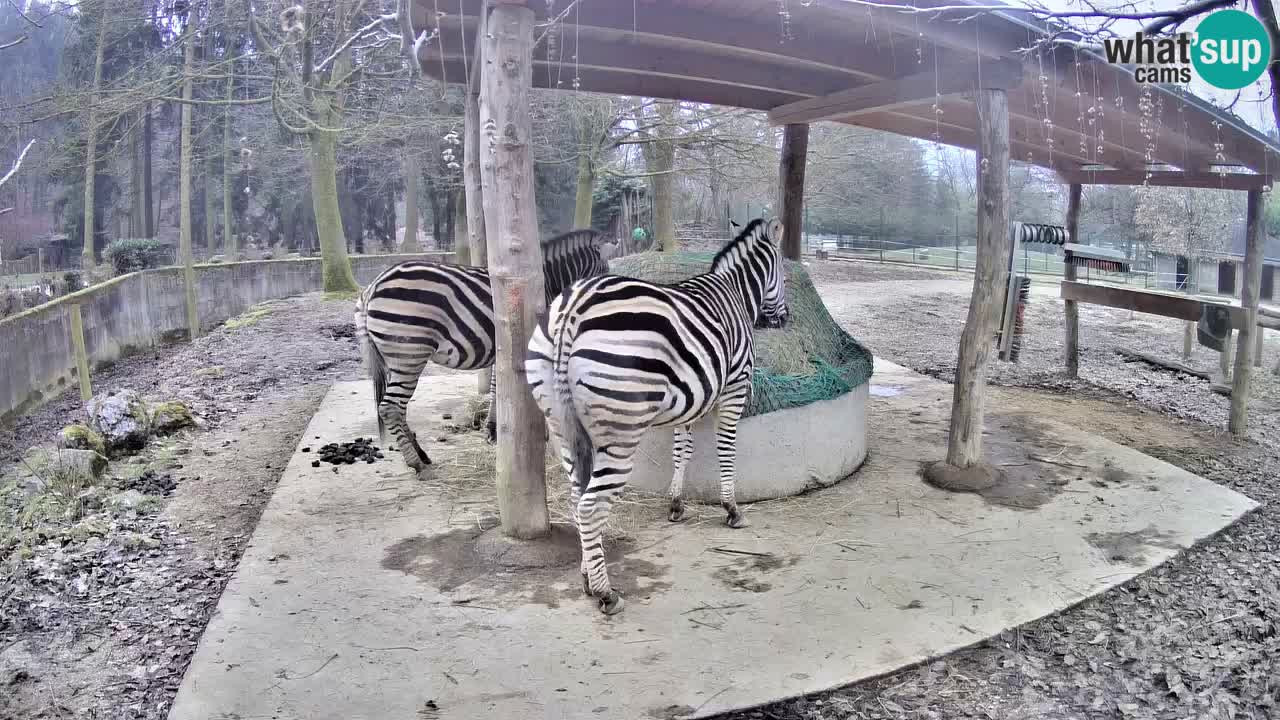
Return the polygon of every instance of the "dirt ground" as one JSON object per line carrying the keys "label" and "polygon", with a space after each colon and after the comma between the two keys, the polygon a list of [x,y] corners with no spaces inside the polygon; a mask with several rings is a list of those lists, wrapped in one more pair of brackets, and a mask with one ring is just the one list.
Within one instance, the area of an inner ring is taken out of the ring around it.
{"label": "dirt ground", "polygon": [[[1018,365],[994,364],[989,379],[999,386],[990,405],[1047,413],[1171,462],[1265,503],[1245,521],[1142,578],[1070,610],[932,663],[854,687],[729,716],[794,720],[865,718],[1257,718],[1280,716],[1280,643],[1275,624],[1280,613],[1280,538],[1274,480],[1280,473],[1275,410],[1280,384],[1263,371],[1253,393],[1252,440],[1238,444],[1224,434],[1227,400],[1209,391],[1207,383],[1123,362],[1113,349],[1121,347],[1175,357],[1183,332],[1176,321],[1089,307],[1082,309],[1081,379],[1069,382],[1060,374],[1062,304],[1037,288],[1026,319],[1029,330]],[[97,390],[132,388],[156,399],[183,398],[195,409],[202,427],[147,449],[148,466],[176,480],[172,493],[154,505],[113,517],[109,529],[87,541],[45,542],[30,558],[0,557],[0,718],[163,718],[201,632],[293,447],[329,382],[360,375],[350,324],[351,301],[311,295],[268,304],[236,327],[221,327],[193,344],[165,348],[125,361],[94,377]],[[878,356],[950,380],[973,276],[871,263],[814,262],[810,269],[835,317]],[[78,398],[67,396],[0,432],[0,468],[83,415]],[[1198,347],[1191,363],[1206,370],[1216,367],[1216,355]],[[1274,365],[1280,342],[1268,347],[1267,366]]]}
{"label": "dirt ground", "polygon": [[[1062,302],[1037,287],[1026,316],[1027,335],[1018,364],[994,363],[988,379],[999,387],[987,408],[1003,405],[1037,410],[1140,450],[1247,495],[1264,505],[1243,521],[1147,575],[1063,613],[1035,622],[943,659],[842,690],[727,716],[725,720],[834,720],[882,718],[1082,719],[1087,718],[1280,718],[1280,516],[1276,478],[1280,476],[1280,441],[1276,429],[1280,385],[1271,373],[1280,344],[1271,337],[1251,397],[1250,440],[1237,443],[1224,433],[1229,400],[1210,392],[1207,382],[1123,362],[1115,348],[1138,350],[1177,360],[1183,342],[1179,321],[1096,307],[1081,308],[1081,379],[1069,382],[1061,373]],[[973,277],[868,263],[848,264],[814,263],[813,273],[834,316],[878,356],[950,381]],[[1217,367],[1217,355],[1197,345],[1191,364],[1206,371]]]}
{"label": "dirt ground", "polygon": [[[351,331],[351,300],[329,301],[317,295],[265,304],[244,315],[238,328],[222,327],[188,345],[173,346],[127,360],[93,376],[96,392],[133,388],[155,400],[184,399],[202,426],[165,442],[153,442],[136,461],[177,483],[168,497],[138,508],[89,518],[102,525],[83,542],[58,537],[35,547],[30,559],[0,553],[0,718],[18,720],[53,718],[164,719],[199,638],[300,435],[331,381],[358,373],[358,359]],[[79,398],[73,392],[0,433],[0,472],[31,445],[51,442],[64,424],[84,420]],[[113,461],[107,475],[124,472],[124,461]]]}

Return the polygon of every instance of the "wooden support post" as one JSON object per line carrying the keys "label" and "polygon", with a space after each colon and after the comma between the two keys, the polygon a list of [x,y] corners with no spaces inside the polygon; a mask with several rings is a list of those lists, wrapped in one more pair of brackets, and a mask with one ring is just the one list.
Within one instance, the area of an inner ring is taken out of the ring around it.
{"label": "wooden support post", "polygon": [[1258,326],[1255,338],[1255,343],[1253,357],[1253,367],[1257,368],[1262,367],[1263,363],[1262,357],[1264,352],[1264,341],[1265,329]]}
{"label": "wooden support post", "polygon": [[1232,342],[1232,337],[1234,330],[1229,329],[1226,336],[1223,341],[1223,347],[1219,354],[1219,364],[1218,381],[1224,385],[1230,383],[1232,374],[1233,353]]}
{"label": "wooden support post", "polygon": [[803,218],[802,214],[809,128],[808,124],[786,124],[784,129],[779,176],[779,214],[784,227],[783,254],[785,258],[797,261],[801,259]]}
{"label": "wooden support post", "polygon": [[44,269],[44,251],[42,247],[37,249],[37,255],[38,273],[43,281]]}
{"label": "wooden support post", "polygon": [[534,192],[530,105],[534,11],[523,4],[502,0],[492,4],[482,42],[483,57],[479,113],[479,145],[486,233],[493,243],[488,258],[494,295],[497,393],[497,482],[499,510],[504,534],[521,540],[546,536],[550,530],[545,483],[545,420],[527,385],[524,364],[529,339],[545,303],[543,273]]}
{"label": "wooden support post", "polygon": [[[467,220],[467,237],[470,253],[470,265],[487,267],[487,256],[480,156],[479,94],[483,63],[483,45],[486,13],[482,10],[475,38],[474,60],[465,98],[464,123],[464,148],[463,169],[465,196],[465,209]],[[478,391],[482,394],[488,394],[492,373],[492,368],[486,368],[478,374]]]}
{"label": "wooden support post", "polygon": [[[1077,302],[1067,299],[1064,303],[1065,309],[1065,355],[1066,375],[1071,378],[1077,378],[1079,371],[1079,316]],[[1069,191],[1065,225],[1069,242],[1078,243],[1078,226],[1081,207],[1082,185],[1074,183],[1069,186]],[[1076,265],[1064,261],[1064,280],[1073,281],[1077,280]]]}
{"label": "wooden support post", "polygon": [[1254,333],[1262,334],[1262,328],[1257,327],[1264,243],[1262,190],[1253,189],[1248,192],[1246,227],[1246,246],[1241,297],[1244,320],[1239,329],[1239,346],[1236,353],[1229,420],[1229,431],[1237,437],[1245,436],[1252,364],[1251,353],[1254,349]]}
{"label": "wooden support post", "polygon": [[70,332],[77,370],[77,374],[82,401],[87,402],[92,398],[92,392],[90,374],[84,331],[81,307],[79,303],[70,304]]}
{"label": "wooden support post", "polygon": [[1008,272],[1007,263],[1010,252],[1008,170],[1010,156],[1008,98],[1005,90],[985,88],[978,91],[976,98],[979,124],[978,133],[977,171],[978,175],[976,264],[973,288],[965,327],[960,342],[954,386],[947,459],[949,465],[962,469],[977,465],[982,458],[982,436],[986,372],[989,361]]}

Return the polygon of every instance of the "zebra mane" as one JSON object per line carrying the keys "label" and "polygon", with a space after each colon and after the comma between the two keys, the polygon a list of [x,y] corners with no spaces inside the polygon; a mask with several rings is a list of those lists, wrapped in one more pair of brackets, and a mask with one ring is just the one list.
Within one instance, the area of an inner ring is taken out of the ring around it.
{"label": "zebra mane", "polygon": [[737,236],[726,245],[715,255],[711,265],[711,272],[715,273],[725,267],[736,265],[762,243],[768,241],[766,221],[762,218],[756,218],[743,227]]}
{"label": "zebra mane", "polygon": [[602,234],[592,229],[575,229],[546,239],[541,242],[544,263],[591,250],[599,252],[599,240]]}

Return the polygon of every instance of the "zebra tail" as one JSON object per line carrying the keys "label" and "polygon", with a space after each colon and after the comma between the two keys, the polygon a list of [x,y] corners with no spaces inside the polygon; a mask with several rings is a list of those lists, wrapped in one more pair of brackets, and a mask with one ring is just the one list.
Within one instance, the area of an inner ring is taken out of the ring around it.
{"label": "zebra tail", "polygon": [[385,359],[380,351],[369,337],[367,330],[367,314],[365,305],[367,298],[363,292],[357,301],[355,316],[355,335],[360,346],[365,367],[371,378],[373,386],[375,403],[375,414],[378,419],[379,440],[385,439],[385,430],[383,418],[378,410],[385,396],[387,377],[387,368]]}
{"label": "zebra tail", "polygon": [[576,477],[572,479],[581,493],[586,491],[593,471],[594,459],[594,450],[591,439],[580,419],[568,375],[568,359],[565,344],[564,322],[561,326],[554,342],[553,359],[553,388],[552,395],[553,410],[557,415],[562,437],[574,459],[574,468]]}

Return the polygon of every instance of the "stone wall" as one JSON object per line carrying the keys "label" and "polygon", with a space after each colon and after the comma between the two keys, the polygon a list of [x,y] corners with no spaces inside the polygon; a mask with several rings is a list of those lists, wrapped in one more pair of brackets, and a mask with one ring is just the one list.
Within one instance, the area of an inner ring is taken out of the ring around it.
{"label": "stone wall", "polygon": [[[187,338],[187,333],[181,268],[165,268],[127,274],[0,321],[0,422],[37,405],[77,382],[71,334],[70,307],[80,304],[90,368],[99,368],[139,350]],[[321,262],[317,257],[204,265],[196,265],[200,325],[206,331],[260,302],[319,290],[321,286]],[[384,269],[404,260],[449,258],[448,252],[410,255],[353,256],[351,260],[357,283],[368,284]]]}

